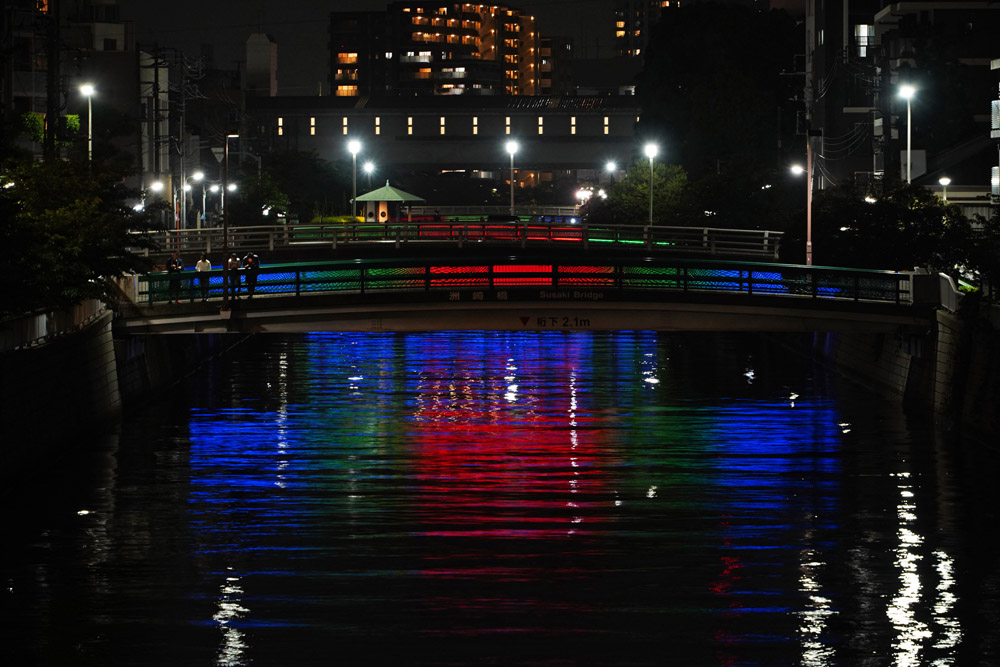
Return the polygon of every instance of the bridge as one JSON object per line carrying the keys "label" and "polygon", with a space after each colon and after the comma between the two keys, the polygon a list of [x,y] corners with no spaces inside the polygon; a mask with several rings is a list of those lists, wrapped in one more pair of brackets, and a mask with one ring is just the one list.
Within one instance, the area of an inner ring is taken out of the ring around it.
{"label": "bridge", "polygon": [[[194,256],[202,252],[218,254],[224,247],[242,254],[247,251],[315,256],[334,249],[352,253],[372,250],[383,255],[391,248],[419,249],[425,246],[460,248],[481,245],[516,247],[635,250],[657,253],[718,257],[737,257],[773,260],[778,258],[782,233],[773,231],[649,225],[642,224],[592,225],[577,218],[574,212],[557,209],[512,216],[469,209],[449,207],[446,214],[422,212],[411,220],[382,222],[288,223],[273,225],[230,227],[226,240],[222,228],[167,230],[143,234],[144,239],[161,252],[175,251]],[[136,252],[149,255],[149,250],[136,243]]]}
{"label": "bridge", "polygon": [[268,264],[262,265],[252,297],[243,274],[235,293],[227,291],[222,270],[216,269],[200,277],[190,270],[179,274],[156,273],[137,277],[130,286],[131,302],[121,308],[115,325],[121,333],[136,333],[493,330],[501,331],[544,330],[844,331],[917,332],[929,328],[933,309],[914,297],[916,276],[905,273],[832,268],[590,249],[522,248],[516,243],[447,249],[440,243],[422,247],[422,254]]}

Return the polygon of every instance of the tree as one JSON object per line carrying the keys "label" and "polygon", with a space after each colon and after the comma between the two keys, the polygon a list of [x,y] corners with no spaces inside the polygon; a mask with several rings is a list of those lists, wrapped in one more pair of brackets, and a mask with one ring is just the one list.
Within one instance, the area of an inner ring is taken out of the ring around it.
{"label": "tree", "polygon": [[[590,215],[592,219],[623,224],[643,224],[649,219],[650,191],[650,167],[648,161],[639,160],[630,167],[625,177],[610,188],[607,200],[591,200]],[[681,167],[654,162],[652,179],[653,197],[653,220],[655,224],[675,225],[679,223],[681,194],[687,181],[687,174]]]}
{"label": "tree", "polygon": [[131,233],[149,228],[151,211],[138,213],[127,206],[126,199],[138,195],[123,187],[121,174],[98,172],[98,166],[57,161],[50,163],[13,163],[0,168],[0,243],[5,250],[0,267],[0,282],[4,287],[0,315],[9,316],[38,309],[68,306],[87,298],[106,298],[112,291],[106,279],[149,269],[150,261],[133,251],[150,244]]}
{"label": "tree", "polygon": [[911,270],[916,267],[925,267],[955,275],[966,262],[971,244],[971,227],[959,207],[945,203],[924,187],[904,184],[898,181],[883,181],[870,192],[853,183],[821,191],[815,197],[813,213],[814,255],[817,264],[893,270]]}
{"label": "tree", "polygon": [[276,189],[287,197],[289,214],[307,222],[317,215],[340,209],[339,203],[350,197],[351,183],[351,172],[344,173],[334,165],[322,159],[314,152],[286,151],[263,155],[262,173],[266,173],[272,179]]}
{"label": "tree", "polygon": [[[259,177],[246,179],[242,182],[239,192],[239,198],[226,205],[231,206],[230,213],[235,224],[260,225],[275,222],[279,215],[286,215],[291,207],[291,201],[273,177],[270,169],[266,170],[261,169]],[[243,163],[243,174],[252,173],[251,168],[257,164]]]}

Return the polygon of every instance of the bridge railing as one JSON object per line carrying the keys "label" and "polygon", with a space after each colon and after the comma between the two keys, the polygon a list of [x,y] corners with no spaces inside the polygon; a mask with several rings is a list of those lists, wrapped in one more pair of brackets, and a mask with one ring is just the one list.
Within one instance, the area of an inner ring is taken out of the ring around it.
{"label": "bridge railing", "polygon": [[[644,225],[594,225],[548,220],[526,221],[492,221],[485,218],[477,220],[428,220],[381,223],[370,222],[257,226],[229,228],[228,249],[239,254],[249,251],[272,251],[278,248],[336,247],[350,245],[391,243],[398,246],[436,243],[463,247],[470,243],[512,244],[517,246],[556,245],[640,247],[652,252],[710,256],[715,257],[736,256],[770,260],[778,257],[782,233],[768,230],[744,230],[703,227],[696,228]],[[157,231],[147,234],[162,254],[177,251],[183,255],[196,256],[202,252],[218,254],[224,248],[222,228]]]}
{"label": "bridge railing", "polygon": [[[649,258],[597,260],[580,257],[579,261],[552,263],[513,258],[383,260],[360,260],[263,265],[256,278],[255,297],[328,293],[359,294],[395,291],[408,292],[479,290],[588,290],[619,291],[624,299],[650,291],[758,295],[781,297],[908,304],[913,302],[909,275],[886,271],[857,270],[762,263],[740,263],[706,260]],[[139,278],[139,304],[222,298],[226,289],[221,268],[200,274],[188,271],[173,274],[155,273]],[[236,294],[246,297],[247,275],[234,271]]]}

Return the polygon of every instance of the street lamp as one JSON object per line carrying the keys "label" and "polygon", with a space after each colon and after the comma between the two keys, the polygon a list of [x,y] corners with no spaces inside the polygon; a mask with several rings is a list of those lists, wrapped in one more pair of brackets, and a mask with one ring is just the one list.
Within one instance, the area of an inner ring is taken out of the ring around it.
{"label": "street lamp", "polygon": [[916,91],[915,87],[911,85],[902,85],[899,89],[899,95],[906,100],[907,104],[907,165],[906,169],[907,183],[911,183],[911,117],[911,100]]}
{"label": "street lamp", "polygon": [[948,177],[939,177],[939,183],[943,188],[943,198],[944,202],[947,202],[947,186],[951,183],[951,179]]}
{"label": "street lamp", "polygon": [[[204,173],[200,170],[191,175],[191,180],[197,182],[201,182],[202,196],[202,205],[199,217],[196,224],[197,229],[201,229],[201,222],[205,217],[205,206],[206,202],[205,191],[205,185],[202,181],[204,180]],[[186,183],[184,187],[185,191],[190,191],[192,186],[190,184]],[[185,196],[185,216],[186,214],[186,194]],[[185,226],[187,221],[185,219]]]}
{"label": "street lamp", "polygon": [[220,198],[223,221],[223,304],[222,308],[228,311],[228,296],[230,284],[229,263],[228,208],[225,203],[225,193],[229,186],[228,160],[229,154],[229,140],[232,138],[239,138],[239,134],[227,134],[225,140],[223,170],[223,185]]}
{"label": "street lamp", "polygon": [[792,173],[796,175],[806,174],[807,184],[806,219],[806,266],[812,266],[813,248],[811,234],[811,223],[812,177],[812,155],[811,146],[808,142],[807,137],[807,165],[804,169],[801,165],[793,165],[791,168]]}
{"label": "street lamp", "polygon": [[88,162],[92,162],[93,135],[92,130],[92,97],[95,92],[95,87],[91,84],[82,84],[79,89],[81,94],[87,97],[88,125],[87,123],[88,133]]}
{"label": "street lamp", "polygon": [[608,160],[605,165],[605,170],[609,175],[611,185],[615,184],[614,183],[614,176],[617,169],[617,163],[613,160]]}
{"label": "street lamp", "polygon": [[[181,223],[183,228],[187,229],[187,204],[188,194],[194,189],[190,181],[199,182],[203,180],[204,176],[204,172],[198,171],[185,179],[182,188],[181,199]],[[202,185],[202,211],[204,211],[205,200],[204,193],[204,185]],[[196,226],[200,229],[200,216]]]}
{"label": "street lamp", "polygon": [[509,173],[510,179],[510,214],[514,216],[514,154],[518,151],[519,145],[517,141],[510,140],[505,143],[505,148],[510,157],[510,169]]}
{"label": "street lamp", "polygon": [[373,162],[367,161],[363,166],[363,170],[367,176],[367,186],[370,191],[371,188],[371,176],[373,172],[375,167]]}
{"label": "street lamp", "polygon": [[649,208],[648,223],[652,225],[653,219],[653,162],[658,152],[658,148],[657,144],[650,142],[645,145],[644,150],[645,155],[648,157],[650,170],[649,173]]}
{"label": "street lamp", "polygon": [[348,142],[348,149],[352,155],[353,177],[353,183],[351,204],[352,210],[352,217],[356,217],[357,174],[357,155],[361,148],[361,141],[354,139]]}

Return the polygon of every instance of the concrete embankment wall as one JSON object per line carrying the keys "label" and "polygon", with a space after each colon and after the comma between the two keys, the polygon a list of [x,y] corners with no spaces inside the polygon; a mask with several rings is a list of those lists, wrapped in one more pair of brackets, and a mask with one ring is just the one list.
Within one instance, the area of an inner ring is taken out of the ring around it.
{"label": "concrete embankment wall", "polygon": [[71,448],[74,437],[99,423],[117,418],[122,405],[117,376],[117,367],[111,331],[112,313],[107,311],[71,335],[59,336],[43,344],[14,351],[5,351],[0,358],[0,422],[5,432],[1,449],[3,477],[22,471],[22,464],[31,459],[39,460],[49,453],[57,454]]}
{"label": "concrete embankment wall", "polygon": [[899,333],[895,335],[862,333],[816,333],[812,341],[814,352],[849,376],[879,391],[897,395],[909,406],[933,411],[943,426],[962,428],[988,438],[1000,433],[1000,333],[987,317],[977,314],[959,314],[939,309],[933,326],[922,332]]}
{"label": "concrete embankment wall", "polygon": [[4,435],[0,444],[0,475],[3,481],[24,473],[47,456],[72,456],[75,440],[90,442],[85,433],[111,427],[123,411],[147,399],[155,400],[158,393],[195,369],[206,360],[239,343],[246,337],[237,335],[207,335],[131,336],[115,340],[112,329],[113,317],[111,311],[105,311],[74,331],[0,354],[0,421]]}

